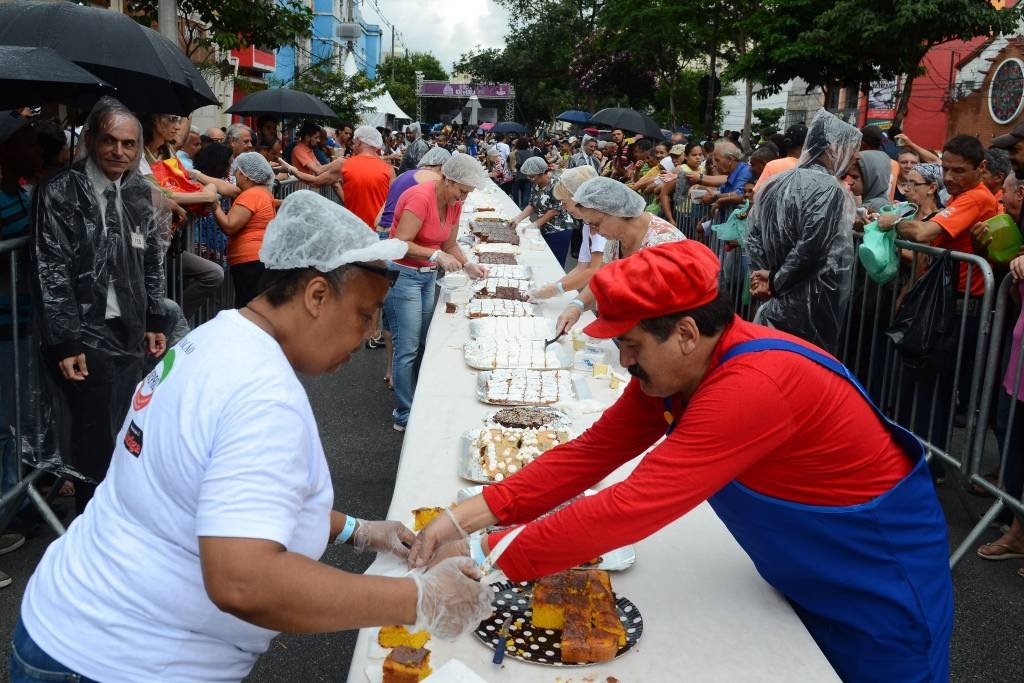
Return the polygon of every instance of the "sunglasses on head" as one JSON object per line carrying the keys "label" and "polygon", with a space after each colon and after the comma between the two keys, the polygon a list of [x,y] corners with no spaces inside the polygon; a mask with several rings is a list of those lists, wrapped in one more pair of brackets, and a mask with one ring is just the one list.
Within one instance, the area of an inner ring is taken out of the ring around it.
{"label": "sunglasses on head", "polygon": [[393,287],[399,276],[399,271],[389,269],[385,267],[376,266],[359,262],[352,262],[350,265],[373,273],[380,276],[385,277],[388,281],[389,288]]}

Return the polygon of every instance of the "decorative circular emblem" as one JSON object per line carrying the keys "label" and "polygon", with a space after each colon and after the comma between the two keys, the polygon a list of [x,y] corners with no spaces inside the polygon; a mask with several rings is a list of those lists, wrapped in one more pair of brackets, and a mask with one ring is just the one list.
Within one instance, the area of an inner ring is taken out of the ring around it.
{"label": "decorative circular emblem", "polygon": [[160,362],[139,385],[132,401],[132,408],[137,412],[142,410],[147,407],[152,398],[153,393],[156,389],[166,378],[172,369],[175,358],[175,350],[172,348],[167,351],[164,357]]}
{"label": "decorative circular emblem", "polygon": [[1000,124],[1007,124],[1013,122],[1020,113],[1024,102],[1024,62],[1016,58],[1008,58],[997,67],[991,80],[988,101],[990,113],[994,121]]}

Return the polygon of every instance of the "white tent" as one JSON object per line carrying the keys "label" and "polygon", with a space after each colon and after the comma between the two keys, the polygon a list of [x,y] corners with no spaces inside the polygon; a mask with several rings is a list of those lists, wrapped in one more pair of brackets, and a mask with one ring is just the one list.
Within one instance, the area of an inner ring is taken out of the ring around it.
{"label": "white tent", "polygon": [[396,120],[411,120],[411,117],[400,108],[386,89],[381,94],[372,100],[363,104],[362,124],[378,127],[387,127]]}

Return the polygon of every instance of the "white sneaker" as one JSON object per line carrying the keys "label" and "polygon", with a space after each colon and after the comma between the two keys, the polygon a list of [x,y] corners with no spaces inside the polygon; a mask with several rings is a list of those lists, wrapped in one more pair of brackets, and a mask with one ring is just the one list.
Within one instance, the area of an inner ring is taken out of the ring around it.
{"label": "white sneaker", "polygon": [[2,555],[13,551],[24,545],[26,539],[23,535],[14,533],[8,533],[0,535],[0,555]]}
{"label": "white sneaker", "polygon": [[13,580],[12,577],[1,571],[0,572],[0,589],[5,588],[12,584]]}
{"label": "white sneaker", "polygon": [[401,425],[397,423],[394,423],[393,426],[394,431],[402,433],[406,431],[406,427],[405,425]]}

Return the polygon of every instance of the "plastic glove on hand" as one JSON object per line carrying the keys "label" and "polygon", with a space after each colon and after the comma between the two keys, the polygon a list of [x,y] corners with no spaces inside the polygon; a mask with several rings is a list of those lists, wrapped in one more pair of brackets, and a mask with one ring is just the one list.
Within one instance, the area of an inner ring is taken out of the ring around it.
{"label": "plastic glove on hand", "polygon": [[582,314],[582,312],[578,306],[574,305],[569,305],[560,315],[556,323],[556,335],[562,335],[568,333],[579,320]]}
{"label": "plastic glove on hand", "polygon": [[493,590],[479,581],[482,575],[471,559],[453,557],[443,561],[423,574],[412,574],[417,587],[417,619],[414,630],[426,630],[438,638],[451,640],[475,627],[492,613]]}
{"label": "plastic glove on hand", "polygon": [[445,513],[434,518],[416,537],[407,559],[410,567],[426,567],[436,549],[445,544],[455,540],[468,539],[468,533],[459,525],[450,509],[446,509]]}
{"label": "plastic glove on hand", "polygon": [[527,292],[528,301],[532,302],[552,298],[558,296],[560,293],[555,283],[549,283],[532,289]]}
{"label": "plastic glove on hand", "polygon": [[462,264],[453,256],[445,252],[441,252],[437,257],[436,262],[438,266],[447,272],[459,271],[462,267]]}
{"label": "plastic glove on hand", "polygon": [[487,267],[477,263],[467,263],[462,267],[465,273],[472,278],[478,280],[487,277],[488,270]]}
{"label": "plastic glove on hand", "polygon": [[387,520],[373,521],[360,520],[352,539],[354,548],[358,552],[372,551],[378,553],[389,553],[403,559],[407,558],[410,548],[416,539],[415,534],[400,522]]}

